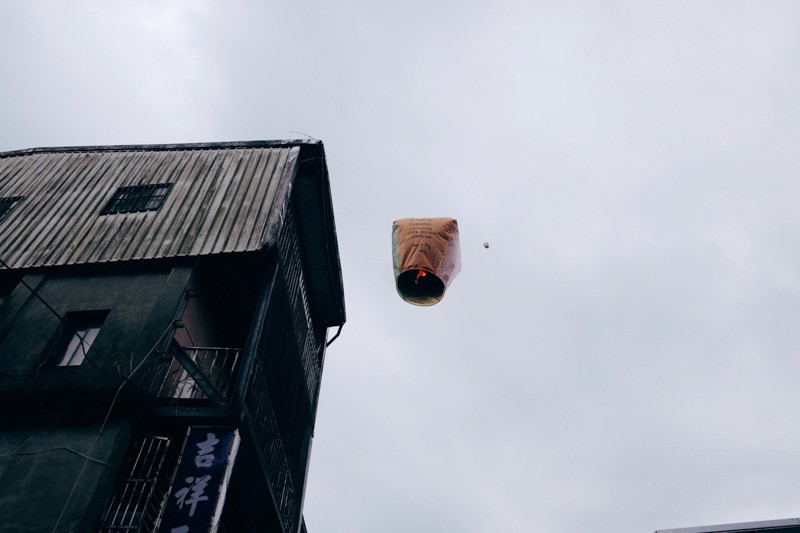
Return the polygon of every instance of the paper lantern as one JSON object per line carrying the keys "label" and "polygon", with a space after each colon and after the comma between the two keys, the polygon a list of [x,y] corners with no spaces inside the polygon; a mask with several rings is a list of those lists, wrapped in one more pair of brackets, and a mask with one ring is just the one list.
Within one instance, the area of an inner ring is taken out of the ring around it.
{"label": "paper lantern", "polygon": [[457,222],[454,218],[407,218],[394,221],[392,233],[393,264],[397,290],[402,299],[414,305],[427,306],[433,305],[441,301],[448,287],[460,270],[461,263],[459,237]]}

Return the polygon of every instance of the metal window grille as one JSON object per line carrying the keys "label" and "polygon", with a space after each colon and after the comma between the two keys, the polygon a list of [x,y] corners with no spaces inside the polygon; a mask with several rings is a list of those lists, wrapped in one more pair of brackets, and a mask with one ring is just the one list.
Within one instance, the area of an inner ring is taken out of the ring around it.
{"label": "metal window grille", "polygon": [[122,474],[121,482],[109,502],[99,529],[100,533],[125,532],[148,532],[153,531],[164,502],[175,460],[170,439],[159,436],[146,436],[134,442],[130,449],[129,460]]}
{"label": "metal window grille", "polygon": [[303,472],[298,472],[297,489],[290,465],[284,438],[297,429],[298,425],[307,423],[309,419],[304,373],[296,346],[288,297],[286,293],[287,288],[279,282],[272,294],[263,327],[263,333],[256,351],[258,355],[253,362],[245,399],[245,416],[261,459],[261,463],[269,480],[272,495],[285,531],[297,531],[300,517],[300,503]]}
{"label": "metal window grille", "polygon": [[265,468],[272,490],[272,494],[285,531],[295,531],[299,513],[299,503],[280,432],[279,426],[269,394],[269,388],[260,361],[255,359],[245,406],[248,421],[258,450],[262,457],[262,464]]}
{"label": "metal window grille", "polygon": [[172,186],[171,182],[164,184],[156,184],[133,186],[120,187],[106,206],[101,212],[101,215],[112,214],[138,212],[157,210],[162,206]]}
{"label": "metal window grille", "polygon": [[0,222],[4,219],[18,203],[25,198],[22,196],[17,196],[11,197],[0,198]]}
{"label": "metal window grille", "polygon": [[285,214],[282,227],[278,239],[278,246],[282,271],[287,293],[294,332],[303,367],[310,404],[314,405],[318,393],[321,370],[317,355],[318,351],[317,342],[311,317],[309,302],[299,246],[294,220],[293,212],[289,206]]}

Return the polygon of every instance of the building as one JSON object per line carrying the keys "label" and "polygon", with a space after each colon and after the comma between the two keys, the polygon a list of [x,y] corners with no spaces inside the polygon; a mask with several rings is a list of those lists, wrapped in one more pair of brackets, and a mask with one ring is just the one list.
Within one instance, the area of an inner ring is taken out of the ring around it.
{"label": "building", "polygon": [[781,533],[800,533],[800,519],[796,518],[762,521],[712,526],[706,526],[674,529],[658,530],[655,533],[745,533],[758,532]]}
{"label": "building", "polygon": [[261,141],[238,143],[49,148],[0,153],[0,518],[0,530],[15,532],[152,531],[305,532],[301,511],[325,351],[345,321],[342,280],[324,148],[318,141]]}

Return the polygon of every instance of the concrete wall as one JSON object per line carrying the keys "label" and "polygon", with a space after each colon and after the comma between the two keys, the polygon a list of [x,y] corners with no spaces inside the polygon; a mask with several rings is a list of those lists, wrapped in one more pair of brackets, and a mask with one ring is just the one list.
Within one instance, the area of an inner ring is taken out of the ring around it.
{"label": "concrete wall", "polygon": [[112,422],[99,434],[100,424],[91,425],[24,424],[0,429],[0,531],[19,533],[38,533],[54,531],[63,532],[86,532],[94,530],[110,489],[115,481],[130,434],[129,425],[121,422]]}
{"label": "concrete wall", "polygon": [[6,299],[0,311],[0,399],[24,405],[27,398],[36,403],[56,398],[58,405],[85,402],[88,395],[116,390],[123,379],[154,346],[178,313],[191,272],[189,267],[166,268],[138,272],[121,271],[104,274],[75,270],[25,275],[25,281],[61,316],[76,312],[99,311],[108,312],[103,325],[83,364],[70,367],[56,367],[54,344],[64,326],[53,312],[27,288],[20,283]]}
{"label": "concrete wall", "polygon": [[[70,367],[56,367],[49,352],[62,324],[52,311],[20,283],[0,305],[0,477],[0,531],[37,533],[55,531],[61,532],[94,531],[122,464],[133,428],[138,428],[146,412],[135,389],[122,379],[163,337],[171,339],[173,331],[167,328],[180,313],[185,290],[192,272],[191,266],[165,265],[134,269],[105,268],[105,274],[87,268],[54,270],[26,275],[24,279],[58,313],[107,310],[106,319],[88,356],[93,362]],[[111,413],[109,425],[100,433],[100,428],[107,413]]]}

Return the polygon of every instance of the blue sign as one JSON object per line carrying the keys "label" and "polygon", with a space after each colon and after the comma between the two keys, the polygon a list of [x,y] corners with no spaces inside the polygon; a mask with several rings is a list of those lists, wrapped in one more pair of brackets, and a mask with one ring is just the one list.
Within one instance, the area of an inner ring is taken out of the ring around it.
{"label": "blue sign", "polygon": [[159,533],[214,533],[217,529],[228,482],[239,443],[238,429],[226,427],[189,427],[186,438],[158,530]]}

